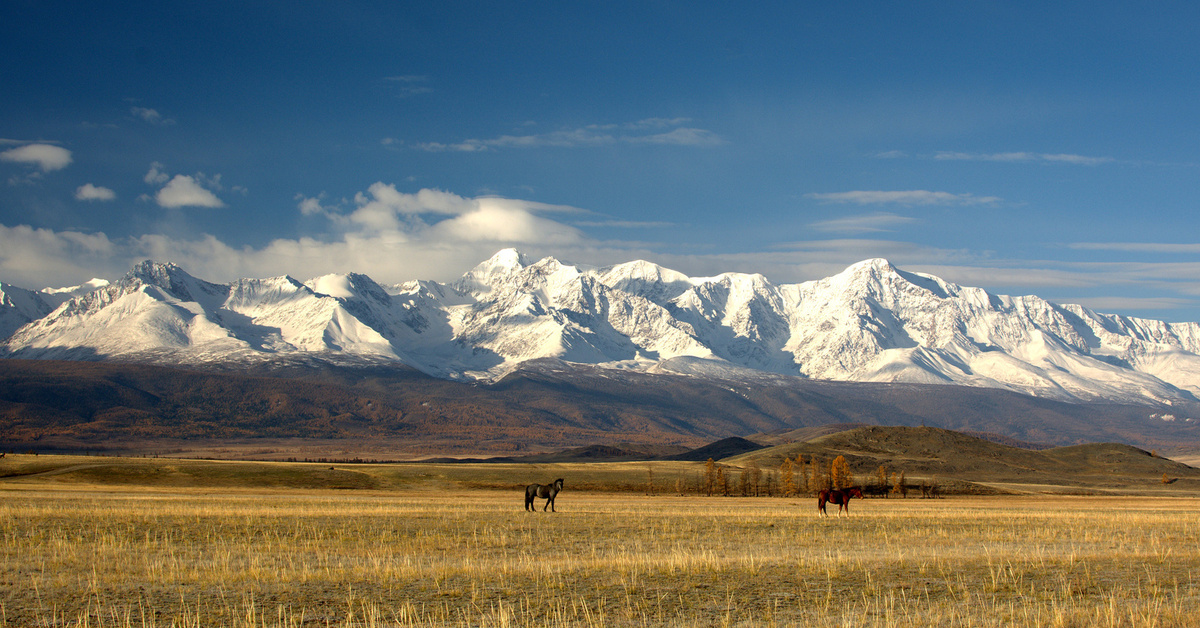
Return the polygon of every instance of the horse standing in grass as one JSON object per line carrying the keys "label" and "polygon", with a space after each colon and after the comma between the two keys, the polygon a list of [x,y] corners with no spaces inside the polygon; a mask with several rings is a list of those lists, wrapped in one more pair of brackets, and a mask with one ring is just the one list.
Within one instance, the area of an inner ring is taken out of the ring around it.
{"label": "horse standing in grass", "polygon": [[543,508],[544,512],[548,507],[551,512],[555,512],[554,505],[555,499],[558,493],[562,490],[564,481],[561,477],[549,485],[535,484],[531,484],[526,487],[525,498],[525,509],[528,511],[535,511],[534,498],[542,498],[548,500]]}
{"label": "horse standing in grass", "polygon": [[818,507],[819,515],[823,516],[827,516],[826,507],[827,502],[839,505],[838,515],[842,515],[843,510],[848,517],[848,502],[851,497],[863,498],[863,493],[858,487],[851,487],[846,489],[826,490],[820,491],[818,495]]}

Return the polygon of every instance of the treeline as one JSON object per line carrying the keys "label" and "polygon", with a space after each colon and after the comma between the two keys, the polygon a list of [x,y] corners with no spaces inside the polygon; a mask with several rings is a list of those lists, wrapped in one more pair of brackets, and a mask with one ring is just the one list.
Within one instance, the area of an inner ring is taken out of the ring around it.
{"label": "treeline", "polygon": [[911,492],[919,491],[924,498],[936,497],[939,493],[939,486],[936,480],[923,480],[916,485],[908,484],[904,470],[891,471],[884,465],[880,465],[872,475],[859,480],[855,475],[845,457],[840,455],[825,463],[816,455],[806,458],[798,453],[795,459],[785,458],[777,469],[762,469],[754,459],[741,468],[719,464],[711,458],[706,461],[703,476],[697,480],[694,492],[710,496],[740,496],[747,497],[770,496],[790,497],[816,494],[822,490],[841,489],[857,486],[866,495],[885,497],[892,495],[904,498]]}

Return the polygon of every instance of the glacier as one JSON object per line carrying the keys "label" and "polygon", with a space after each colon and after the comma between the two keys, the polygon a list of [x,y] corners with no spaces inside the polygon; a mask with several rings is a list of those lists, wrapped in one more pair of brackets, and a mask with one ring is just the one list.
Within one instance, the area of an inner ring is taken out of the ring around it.
{"label": "glacier", "polygon": [[420,280],[382,286],[363,274],[333,274],[302,281],[286,276],[219,284],[197,279],[175,264],[144,261],[115,283],[97,280],[69,290],[35,292],[0,283],[0,357],[29,359],[120,360],[202,366],[251,363],[301,355],[351,363],[400,363],[445,379],[494,381],[532,361],[556,360],[605,368],[739,380],[764,376],[844,381],[943,384],[996,388],[1059,400],[1170,404],[1200,398],[1200,326],[1102,314],[1077,305],[1058,305],[1035,296],[1004,296],[898,268],[885,259],[864,260],[829,278],[778,286],[759,274],[733,273],[697,278],[642,260],[593,269],[549,258],[533,261],[513,249],[504,249],[449,284]]}

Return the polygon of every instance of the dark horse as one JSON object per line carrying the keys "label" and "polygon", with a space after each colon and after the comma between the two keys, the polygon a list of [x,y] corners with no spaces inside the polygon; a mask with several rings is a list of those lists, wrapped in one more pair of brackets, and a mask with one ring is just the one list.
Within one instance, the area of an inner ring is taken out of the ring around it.
{"label": "dark horse", "polygon": [[851,487],[850,488],[833,490],[823,490],[818,493],[818,509],[820,515],[827,515],[826,510],[826,504],[827,502],[839,505],[839,515],[844,511],[848,516],[848,502],[851,497],[863,498],[863,493],[858,487]]}
{"label": "dark horse", "polygon": [[555,499],[558,493],[562,490],[564,481],[561,477],[549,485],[535,484],[531,484],[526,487],[525,496],[525,509],[528,511],[535,511],[534,498],[542,498],[548,500],[543,508],[544,512],[548,506],[551,512],[555,512],[554,505]]}

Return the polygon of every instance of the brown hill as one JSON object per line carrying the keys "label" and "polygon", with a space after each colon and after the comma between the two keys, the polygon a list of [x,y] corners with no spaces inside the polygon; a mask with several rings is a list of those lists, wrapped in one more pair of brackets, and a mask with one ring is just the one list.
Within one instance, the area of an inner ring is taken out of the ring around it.
{"label": "brown hill", "polygon": [[1164,474],[1170,483],[1181,482],[1175,489],[1200,490],[1200,470],[1131,446],[1111,443],[1078,445],[1039,450],[1018,448],[962,433],[931,427],[871,426],[820,436],[807,441],[785,444],[729,458],[722,463],[741,466],[753,461],[765,469],[777,469],[785,457],[795,460],[799,456],[809,463],[815,458],[823,469],[837,456],[845,456],[858,485],[876,485],[879,467],[884,467],[887,475],[904,472],[910,483],[940,483],[956,492],[1016,491],[1045,490],[1104,491],[1142,486],[1148,493],[1162,490]]}
{"label": "brown hill", "polygon": [[695,448],[727,437],[773,434],[834,424],[923,425],[1055,445],[1110,441],[1166,450],[1182,445],[1200,446],[1200,424],[1183,420],[1168,422],[1150,418],[1162,409],[1150,407],[1066,404],[988,389],[885,384],[850,384],[770,377],[751,385],[676,375],[632,373],[560,364],[532,364],[492,385],[445,381],[400,366],[340,366],[313,360],[279,362],[237,369],[197,370],[120,363],[0,360],[0,451],[181,451],[226,457],[319,457],[391,459],[447,454],[529,455],[600,443],[621,443],[623,448],[646,452],[649,447]]}

